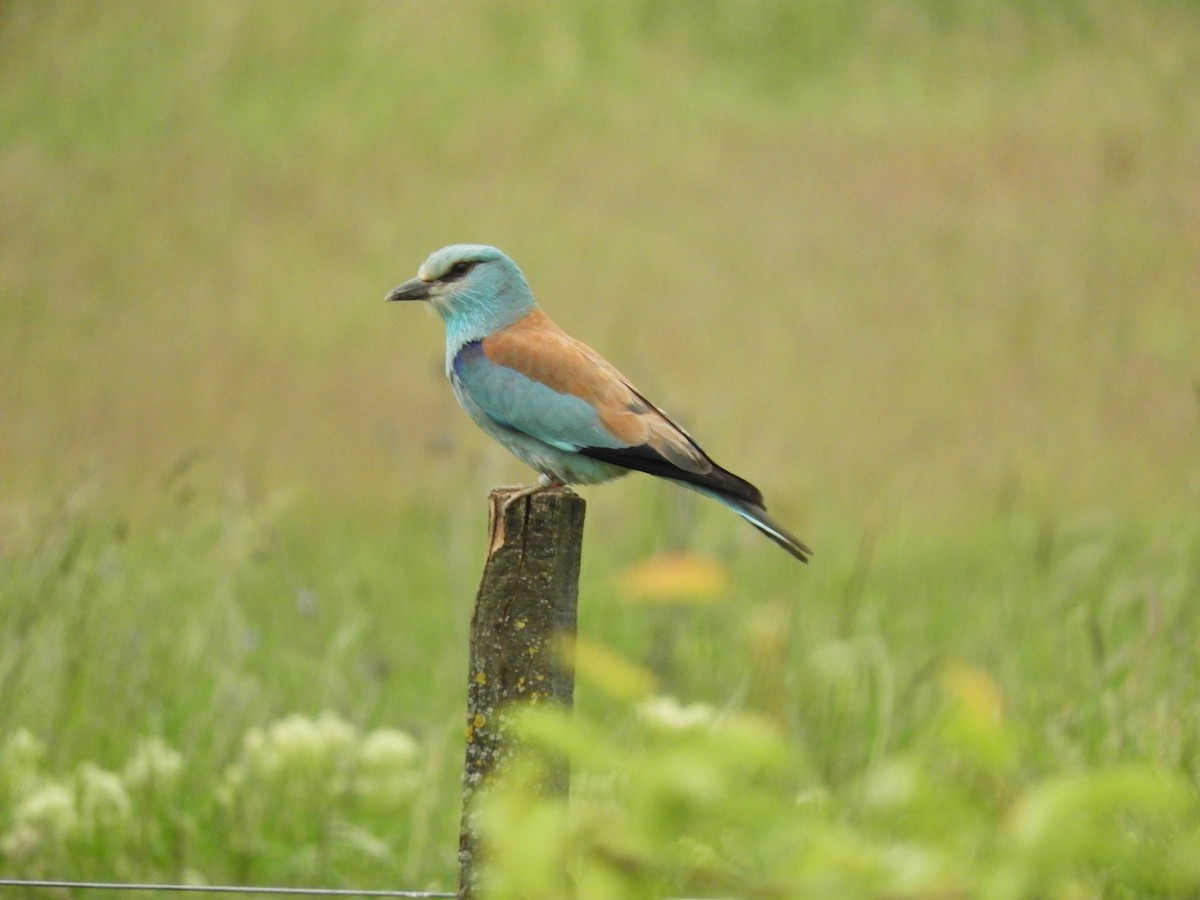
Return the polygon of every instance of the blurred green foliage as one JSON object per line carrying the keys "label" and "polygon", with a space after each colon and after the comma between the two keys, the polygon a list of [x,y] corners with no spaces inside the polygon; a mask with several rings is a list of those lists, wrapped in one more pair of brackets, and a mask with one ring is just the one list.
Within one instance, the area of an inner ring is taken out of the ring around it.
{"label": "blurred green foliage", "polygon": [[[719,460],[762,486],[774,510],[819,552],[805,571],[716,506],[636,478],[591,493],[580,611],[581,671],[577,721],[529,720],[533,741],[573,759],[577,802],[566,827],[498,857],[497,885],[552,897],[565,857],[581,897],[697,891],[753,896],[1190,896],[1197,892],[1198,656],[1197,279],[1200,263],[1200,10],[1179,1],[568,2],[554,8],[496,2],[8,2],[0,5],[0,853],[5,874],[445,888],[455,867],[467,609],[482,554],[484,490],[528,475],[472,431],[445,389],[437,321],[380,302],[436,246],[458,240],[494,242],[519,260],[548,311],[686,423]],[[495,798],[496,838],[549,830],[563,813],[522,791],[520,771]],[[695,554],[690,585],[667,600],[645,597],[646,561],[682,546]]]}
{"label": "blurred green foliage", "polygon": [[[949,677],[930,745],[881,760],[862,778],[832,790],[767,719],[739,713],[684,709],[670,698],[655,698],[638,705],[640,726],[614,740],[594,723],[542,710],[529,710],[519,727],[527,748],[487,796],[483,819],[489,895],[501,898],[577,897],[598,900],[676,896],[797,897],[957,897],[1190,896],[1200,885],[1200,802],[1193,783],[1177,773],[1137,764],[1073,774],[1032,777],[1015,731],[992,708],[980,709],[974,690],[960,691],[960,680],[986,681],[984,673],[960,669]],[[569,758],[574,773],[570,802],[539,792],[548,759]]]}
{"label": "blurred green foliage", "polygon": [[[1197,781],[1200,531],[1179,519],[1149,532],[1107,521],[1074,522],[1053,538],[1017,519],[968,534],[901,532],[874,547],[871,567],[834,549],[798,583],[789,558],[739,553],[704,601],[669,604],[647,598],[643,563],[621,573],[643,540],[591,548],[582,584],[576,721],[529,719],[528,743],[572,760],[571,815],[527,787],[539,763],[516,767],[489,805],[500,896],[555,896],[569,870],[581,897],[678,895],[791,896],[1075,896],[1079,895],[1187,896],[1199,885]],[[438,888],[452,883],[457,840],[468,603],[475,567],[446,556],[463,524],[430,509],[424,535],[367,517],[320,519],[296,500],[213,499],[193,471],[146,517],[114,519],[106,496],[80,491],[10,535],[0,574],[0,735],[0,858],[11,875]]]}

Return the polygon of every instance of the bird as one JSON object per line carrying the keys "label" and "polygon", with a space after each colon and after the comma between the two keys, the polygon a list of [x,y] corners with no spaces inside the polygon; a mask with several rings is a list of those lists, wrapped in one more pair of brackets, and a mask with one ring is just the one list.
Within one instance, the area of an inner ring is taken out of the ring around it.
{"label": "bird", "polygon": [[558,327],[539,306],[522,271],[512,259],[497,248],[481,244],[451,244],[431,253],[415,275],[389,292],[386,301],[426,301],[440,314],[445,326],[446,348],[445,371],[460,405],[483,431],[540,474],[537,481],[521,494],[565,486],[597,484],[636,471],[664,478],[723,503],[800,561],[807,562],[813,551],[767,514],[762,494],[753,484],[716,464],[688,433],[651,402],[599,354]]}

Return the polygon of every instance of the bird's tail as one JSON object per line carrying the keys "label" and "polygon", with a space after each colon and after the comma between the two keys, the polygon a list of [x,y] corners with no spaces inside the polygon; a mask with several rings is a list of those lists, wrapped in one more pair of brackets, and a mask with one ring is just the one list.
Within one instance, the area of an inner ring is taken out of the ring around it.
{"label": "bird's tail", "polygon": [[771,517],[762,506],[740,498],[730,496],[685,482],[679,481],[682,485],[714,499],[730,508],[776,543],[802,562],[807,563],[813,552],[810,548]]}

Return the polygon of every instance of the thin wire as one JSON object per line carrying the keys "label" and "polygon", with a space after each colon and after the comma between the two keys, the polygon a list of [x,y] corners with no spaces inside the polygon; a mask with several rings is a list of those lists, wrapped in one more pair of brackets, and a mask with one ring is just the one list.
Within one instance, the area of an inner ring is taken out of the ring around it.
{"label": "thin wire", "polygon": [[264,886],[201,885],[97,882],[53,880],[31,880],[0,878],[0,887],[63,888],[138,891],[165,891],[211,893],[227,893],[359,897],[424,898],[456,898],[455,893],[394,890],[374,890]]}
{"label": "thin wire", "polygon": [[[456,898],[457,894],[450,892],[431,892],[396,890],[313,888],[304,888],[269,886],[193,885],[173,884],[91,882],[55,880],[31,880],[0,878],[0,887],[63,888],[109,890],[146,891],[165,891],[211,893],[232,893],[321,896],[411,898],[422,900],[429,898]],[[679,898],[679,900],[700,900],[700,898]]]}

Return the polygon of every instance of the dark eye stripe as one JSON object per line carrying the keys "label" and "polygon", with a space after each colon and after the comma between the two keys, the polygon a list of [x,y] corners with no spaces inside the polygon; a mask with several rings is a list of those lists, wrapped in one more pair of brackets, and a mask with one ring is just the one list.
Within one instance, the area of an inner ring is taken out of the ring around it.
{"label": "dark eye stripe", "polygon": [[465,260],[457,262],[447,270],[440,280],[445,281],[453,281],[463,277],[474,268],[478,261],[471,261]]}

